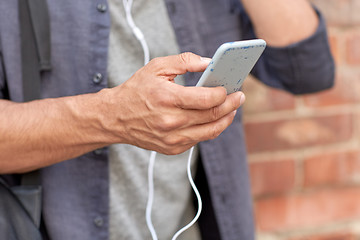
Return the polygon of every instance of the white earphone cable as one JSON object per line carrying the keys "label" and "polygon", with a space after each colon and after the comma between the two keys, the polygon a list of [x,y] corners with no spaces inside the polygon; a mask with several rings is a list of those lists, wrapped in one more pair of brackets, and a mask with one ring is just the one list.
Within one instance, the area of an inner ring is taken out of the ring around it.
{"label": "white earphone cable", "polygon": [[148,174],[148,199],[146,209],[146,222],[149,230],[151,234],[153,240],[158,240],[157,234],[152,222],[151,215],[153,202],[154,194],[154,180],[153,176],[155,160],[157,152],[153,151],[152,150],[149,161]]}
{"label": "white earphone cable", "polygon": [[[155,161],[157,152],[153,151],[152,150],[149,161],[148,176],[148,188],[149,186],[148,200],[146,210],[146,221],[153,240],[158,240],[156,232],[152,223],[151,216],[152,207],[154,195],[154,191],[153,174]],[[202,202],[200,194],[193,180],[191,172],[191,161],[194,149],[194,147],[192,147],[189,152],[187,164],[187,175],[190,183],[195,194],[197,198],[198,204],[198,208],[197,213],[191,222],[176,232],[172,238],[172,240],[176,240],[181,234],[192,226],[197,221],[200,216],[202,209]]]}
{"label": "white earphone cable", "polygon": [[150,57],[148,45],[145,39],[144,35],[140,29],[136,26],[133,20],[131,10],[133,2],[133,0],[123,0],[123,4],[125,9],[126,17],[127,22],[130,27],[131,28],[133,33],[140,43],[143,49],[144,55],[144,65],[145,65],[150,61]]}
{"label": "white earphone cable", "polygon": [[188,229],[193,225],[195,224],[195,223],[198,219],[201,213],[202,209],[202,202],[200,194],[193,180],[191,173],[191,161],[193,153],[194,148],[193,146],[190,150],[188,159],[187,164],[187,173],[189,181],[196,195],[198,202],[198,210],[196,215],[191,222],[182,228],[177,232],[175,234],[172,239],[172,240],[176,240],[180,235],[182,233]]}
{"label": "white earphone cable", "polygon": [[[149,161],[148,174],[148,199],[146,209],[146,222],[149,230],[151,234],[153,240],[158,240],[157,234],[152,222],[151,215],[154,196],[154,168],[156,156],[156,152],[152,150]],[[123,0],[124,10],[125,8],[126,18],[127,22],[133,33],[140,43],[142,47],[144,54],[144,66],[150,61],[150,54],[149,50],[148,45],[142,32],[135,24],[132,17],[131,11],[133,0]],[[198,210],[196,215],[192,221],[188,224],[176,232],[172,239],[172,240],[176,240],[178,236],[192,226],[198,219],[202,210],[202,202],[201,197],[192,178],[191,171],[191,160],[194,148],[195,147],[191,147],[189,155],[187,165],[187,173],[189,181],[197,197],[198,203]]]}
{"label": "white earphone cable", "polygon": [[[149,230],[151,234],[153,240],[158,240],[156,232],[154,227],[152,223],[151,217],[152,207],[154,195],[153,172],[155,161],[156,156],[156,152],[152,150],[149,161],[148,174],[148,190],[149,188],[148,199],[146,209],[146,222]],[[150,61],[150,55],[148,46],[143,33],[141,31],[135,24],[133,20],[131,11],[133,2],[133,0],[123,0],[123,5],[125,10],[126,18],[127,22],[133,33],[140,43],[142,47],[144,55],[144,66]]]}

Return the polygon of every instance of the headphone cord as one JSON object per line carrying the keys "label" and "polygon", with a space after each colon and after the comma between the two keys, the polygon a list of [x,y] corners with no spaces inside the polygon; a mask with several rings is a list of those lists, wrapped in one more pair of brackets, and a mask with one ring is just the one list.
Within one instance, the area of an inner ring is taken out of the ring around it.
{"label": "headphone cord", "polygon": [[[152,222],[151,215],[154,196],[154,168],[156,156],[156,152],[152,150],[149,161],[148,174],[148,199],[146,209],[146,222],[149,230],[151,234],[153,240],[158,240],[157,234]],[[125,10],[127,22],[133,33],[141,45],[144,53],[144,66],[150,61],[150,54],[149,50],[148,45],[142,32],[135,24],[133,20],[131,11],[133,0],[123,0],[123,5]],[[172,238],[172,240],[176,240],[178,236],[192,226],[198,219],[201,213],[202,209],[202,202],[201,197],[197,188],[193,180],[191,173],[191,160],[194,148],[193,146],[190,150],[187,165],[187,175],[190,183],[196,195],[198,202],[198,210],[196,215],[192,221],[188,224],[176,232]]]}

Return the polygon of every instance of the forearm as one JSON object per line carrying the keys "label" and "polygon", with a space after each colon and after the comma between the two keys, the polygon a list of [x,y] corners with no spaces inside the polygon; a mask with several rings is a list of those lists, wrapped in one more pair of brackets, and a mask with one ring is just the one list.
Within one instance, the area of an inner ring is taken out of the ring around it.
{"label": "forearm", "polygon": [[270,1],[266,0],[241,0],[254,26],[257,37],[265,39],[269,45],[279,47],[285,46],[302,40],[310,36],[315,32],[318,25],[318,18],[313,8],[307,0],[274,0]]}
{"label": "forearm", "polygon": [[236,112],[245,99],[241,91],[227,96],[225,88],[216,88],[184,87],[174,83],[174,78],[189,71],[203,71],[211,61],[190,53],[158,58],[153,60],[134,74],[129,80],[115,88],[105,89],[97,93],[53,99],[40,100],[27,103],[14,103],[0,99],[0,173],[9,173],[24,172],[43,167],[68,159],[73,158],[94,149],[115,143],[125,143],[166,154],[178,154],[185,151],[199,142],[215,138],[231,124]]}
{"label": "forearm", "polygon": [[101,118],[103,109],[101,107],[101,93],[89,94],[79,96],[54,99],[48,99],[24,103],[15,103],[3,100],[0,100],[0,173],[24,172],[46,166],[75,157],[92,150],[109,144],[109,138],[106,134],[106,131],[102,131]]}

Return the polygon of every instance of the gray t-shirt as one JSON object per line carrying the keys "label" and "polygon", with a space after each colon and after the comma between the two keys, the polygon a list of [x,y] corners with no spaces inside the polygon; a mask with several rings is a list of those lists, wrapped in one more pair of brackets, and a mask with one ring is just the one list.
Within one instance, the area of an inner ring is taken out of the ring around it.
{"label": "gray t-shirt", "polygon": [[[148,185],[147,176],[150,151],[126,144],[116,144],[109,147],[110,169],[110,239],[115,240],[124,239],[135,240],[152,239],[146,224],[145,215],[146,204],[148,195]],[[186,170],[187,159],[189,152],[174,156],[167,156],[157,153],[154,172],[154,180],[155,192],[152,216],[153,223],[160,240],[171,239],[174,233],[190,221],[195,215],[191,202],[191,187],[187,179]],[[109,5],[111,16],[111,22],[110,41],[108,61],[109,87],[114,87],[124,82],[137,70],[143,66],[143,52],[140,44],[134,36],[126,21],[122,0],[110,0]],[[143,32],[149,46],[151,58],[175,54],[179,52],[175,36],[163,0],[134,0],[132,12],[135,23]],[[199,232],[196,225],[177,239],[200,239]],[[196,172],[194,168],[197,154],[196,150],[192,162],[192,172]],[[183,79],[178,77],[176,80],[178,84],[183,84]]]}

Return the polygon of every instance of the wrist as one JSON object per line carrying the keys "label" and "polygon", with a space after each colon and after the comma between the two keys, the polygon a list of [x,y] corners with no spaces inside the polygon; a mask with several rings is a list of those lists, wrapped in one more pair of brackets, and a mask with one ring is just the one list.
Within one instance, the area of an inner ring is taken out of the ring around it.
{"label": "wrist", "polygon": [[69,112],[70,122],[69,123],[73,128],[77,139],[81,139],[78,144],[94,145],[96,148],[108,145],[117,142],[110,129],[109,126],[111,126],[110,121],[111,121],[110,114],[108,96],[108,89],[104,89],[96,93],[84,94],[72,97],[64,98],[63,103],[64,108]]}
{"label": "wrist", "polygon": [[105,146],[116,143],[124,143],[124,135],[125,130],[118,117],[120,113],[119,110],[119,106],[120,102],[117,101],[118,97],[117,92],[109,88],[105,88],[98,92],[93,94],[89,94],[89,99],[84,101],[85,106],[84,106],[87,110],[82,110],[83,112],[87,112],[86,120],[88,123],[90,128],[94,130],[93,134],[96,140],[97,141]]}

